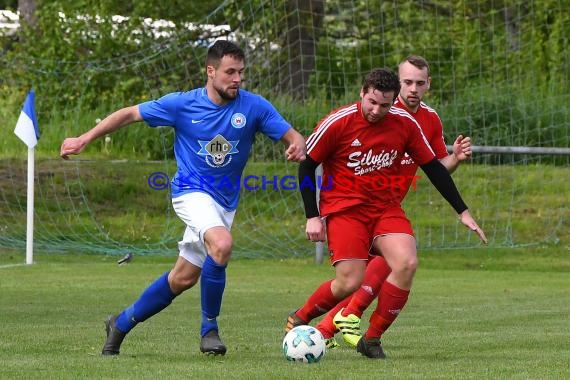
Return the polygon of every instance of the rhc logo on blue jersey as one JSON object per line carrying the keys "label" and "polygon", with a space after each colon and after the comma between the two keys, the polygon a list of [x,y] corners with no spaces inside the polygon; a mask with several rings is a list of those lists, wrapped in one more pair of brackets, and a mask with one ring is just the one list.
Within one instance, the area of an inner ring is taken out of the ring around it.
{"label": "rhc logo on blue jersey", "polygon": [[198,154],[201,155],[206,156],[206,162],[213,167],[221,167],[225,166],[231,162],[231,154],[239,153],[236,147],[239,141],[229,141],[219,134],[209,141],[198,140],[201,148]]}

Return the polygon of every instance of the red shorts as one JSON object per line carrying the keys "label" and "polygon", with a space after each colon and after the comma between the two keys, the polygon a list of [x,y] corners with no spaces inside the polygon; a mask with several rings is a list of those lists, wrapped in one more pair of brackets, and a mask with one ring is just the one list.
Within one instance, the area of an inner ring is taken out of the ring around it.
{"label": "red shorts", "polygon": [[395,233],[402,233],[414,236],[413,228],[403,209],[399,206],[395,206],[384,209],[379,212],[375,221],[374,232],[373,238],[381,235]]}
{"label": "red shorts", "polygon": [[326,219],[327,229],[327,238],[331,264],[334,265],[339,261],[352,259],[361,260],[368,260],[370,251],[374,238],[381,235],[393,233],[401,233],[414,236],[413,230],[410,222],[407,218],[403,209],[398,206],[374,210],[368,205],[359,205],[346,210],[328,215]]}

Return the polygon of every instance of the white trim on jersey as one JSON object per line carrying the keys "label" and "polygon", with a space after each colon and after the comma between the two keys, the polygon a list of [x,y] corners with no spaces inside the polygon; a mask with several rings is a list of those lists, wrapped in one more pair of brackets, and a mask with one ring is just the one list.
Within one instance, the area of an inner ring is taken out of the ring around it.
{"label": "white trim on jersey", "polygon": [[310,154],[312,150],[316,145],[331,124],[340,119],[357,111],[357,104],[353,104],[347,107],[342,108],[331,114],[324,119],[316,130],[308,137],[306,142],[307,148],[307,153]]}
{"label": "white trim on jersey", "polygon": [[[436,110],[431,107],[422,101],[420,101],[419,106],[419,108],[422,108],[431,113],[434,113],[439,116],[436,111]],[[398,104],[402,104],[407,108],[396,107],[398,108],[406,110],[408,109],[405,103],[401,102],[399,98],[397,98],[394,103],[394,105]]]}
{"label": "white trim on jersey", "polygon": [[429,149],[434,155],[435,157],[435,154],[423,132],[422,128],[412,115],[405,110],[392,106],[389,111],[390,113],[406,117],[413,121],[416,126],[420,132],[424,142]]}
{"label": "white trim on jersey", "polygon": [[420,107],[431,113],[435,114],[440,121],[441,123],[441,117],[440,119],[439,115],[436,110],[431,107],[423,102],[420,102]]}
{"label": "white trim on jersey", "polygon": [[431,107],[422,101],[420,103],[420,107],[425,109],[429,112],[432,113],[436,113],[437,115],[437,112]]}
{"label": "white trim on jersey", "polygon": [[[442,124],[443,124],[440,117],[436,110],[431,107],[422,101],[420,101],[419,107],[415,114],[417,114],[418,111],[419,113],[420,108],[423,109],[428,112],[435,115],[438,119],[441,125]],[[398,97],[394,103],[394,105],[398,104],[402,104],[405,108],[398,107],[396,108],[402,109],[406,111],[408,110],[405,104],[406,103],[401,102],[399,98]]]}

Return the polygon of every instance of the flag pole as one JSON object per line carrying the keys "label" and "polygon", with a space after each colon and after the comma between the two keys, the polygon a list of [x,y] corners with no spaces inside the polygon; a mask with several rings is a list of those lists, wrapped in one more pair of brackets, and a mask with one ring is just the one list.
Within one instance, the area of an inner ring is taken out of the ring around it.
{"label": "flag pole", "polygon": [[26,244],[26,264],[33,264],[33,245],[34,223],[34,187],[35,183],[34,179],[35,161],[34,147],[30,147],[32,148],[28,148],[27,191],[27,221]]}
{"label": "flag pole", "polygon": [[21,112],[16,125],[14,132],[26,145],[28,149],[27,194],[27,213],[26,236],[26,264],[33,264],[33,244],[34,222],[34,191],[35,177],[34,173],[35,153],[34,149],[38,142],[40,134],[34,107],[35,94],[34,90],[30,90],[27,95]]}

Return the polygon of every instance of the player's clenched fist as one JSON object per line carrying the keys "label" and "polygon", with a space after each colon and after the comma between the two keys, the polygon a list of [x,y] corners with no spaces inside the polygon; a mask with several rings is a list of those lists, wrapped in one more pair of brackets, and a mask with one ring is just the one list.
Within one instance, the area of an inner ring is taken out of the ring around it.
{"label": "player's clenched fist", "polygon": [[285,153],[287,160],[291,161],[298,162],[302,161],[306,159],[306,153],[307,149],[304,137],[298,132],[292,128],[285,133],[281,139],[287,146]]}
{"label": "player's clenched fist", "polygon": [[287,148],[286,152],[286,156],[287,160],[292,161],[299,162],[305,160],[306,156],[306,151],[303,146],[291,145]]}
{"label": "player's clenched fist", "polygon": [[84,148],[86,144],[81,138],[66,138],[63,142],[60,149],[60,156],[64,159],[68,159],[68,156],[74,154],[79,154]]}
{"label": "player's clenched fist", "polygon": [[325,241],[326,236],[326,232],[324,220],[320,217],[315,217],[307,219],[306,230],[307,239],[313,242],[318,242]]}

